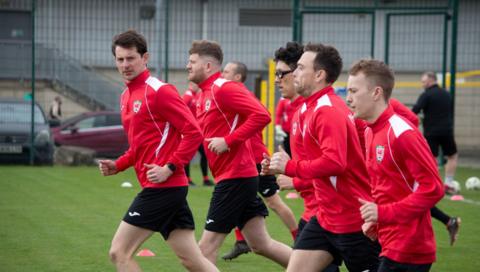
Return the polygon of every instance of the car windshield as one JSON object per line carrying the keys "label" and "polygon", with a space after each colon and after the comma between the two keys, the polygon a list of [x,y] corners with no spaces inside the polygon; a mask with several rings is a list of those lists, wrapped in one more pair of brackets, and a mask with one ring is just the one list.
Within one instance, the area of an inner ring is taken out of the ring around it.
{"label": "car windshield", "polygon": [[[31,105],[29,104],[10,102],[0,102],[0,123],[30,123],[31,119]],[[38,105],[35,105],[35,123],[40,124],[45,124],[45,118]]]}

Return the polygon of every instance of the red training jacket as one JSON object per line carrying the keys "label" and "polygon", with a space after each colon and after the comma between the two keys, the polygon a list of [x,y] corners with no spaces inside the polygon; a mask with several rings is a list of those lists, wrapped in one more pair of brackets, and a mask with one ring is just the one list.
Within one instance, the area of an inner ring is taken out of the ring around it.
{"label": "red training jacket", "polygon": [[328,86],[306,99],[306,110],[302,113],[304,117],[303,136],[303,148],[308,151],[305,159],[291,160],[287,163],[286,172],[287,176],[298,177],[305,179],[313,179],[316,197],[319,205],[316,215],[321,226],[328,231],[335,233],[349,233],[361,231],[363,221],[359,212],[360,205],[358,198],[371,201],[369,180],[353,116],[342,99],[335,94],[332,87]]}
{"label": "red training jacket", "polygon": [[[194,117],[179,95],[176,89],[173,85],[165,83],[150,75],[147,69],[127,84],[127,88],[121,95],[121,108],[122,124],[127,135],[130,147],[116,162],[116,167],[120,172],[133,165],[142,188],[148,187],[163,188],[168,187],[187,186],[188,182],[184,170],[184,165],[191,160],[202,140],[202,135]],[[144,168],[144,163],[163,166],[167,163],[174,163],[178,168],[164,183],[150,183],[145,175],[148,169]]]}
{"label": "red training jacket", "polygon": [[[315,192],[312,179],[304,179],[297,177],[293,177],[293,185],[296,191],[300,193],[304,203],[304,211],[301,218],[307,222],[317,213],[318,202],[316,201]],[[303,146],[303,120],[300,119],[306,109],[306,104],[304,103],[302,107],[297,108],[293,116],[292,121],[292,127],[290,137],[290,144],[292,156],[292,159],[297,161],[303,159],[307,159],[306,151]]]}
{"label": "red training jacket", "polygon": [[394,98],[389,98],[389,103],[392,107],[394,112],[410,121],[415,127],[419,127],[419,120],[417,115],[407,107],[398,100]]}
{"label": "red training jacket", "polygon": [[194,116],[196,115],[196,111],[197,97],[198,96],[197,93],[191,90],[186,90],[182,98],[185,103],[189,109],[190,109]]}
{"label": "red training jacket", "polygon": [[[269,152],[266,146],[263,141],[263,136],[262,131],[264,130],[260,130],[250,139],[252,150],[254,155],[255,161],[256,164],[260,164],[263,159],[263,155],[264,153],[270,156]],[[257,100],[258,102],[258,98],[251,92],[249,92],[253,98]],[[259,104],[264,108],[263,104]],[[246,88],[244,84],[242,84],[245,88]]]}
{"label": "red training jacket", "polygon": [[293,101],[292,101],[288,99],[282,98],[279,102],[276,109],[276,117],[275,124],[277,125],[281,125],[283,130],[287,133],[290,134],[291,130],[292,120],[294,114],[300,105],[302,105],[304,101],[304,98],[299,96]]}
{"label": "red training jacket", "polygon": [[404,118],[394,112],[393,106],[389,106],[375,122],[369,126],[365,133],[367,148],[367,165],[371,180],[374,199],[378,206],[378,236],[382,249],[381,256],[385,256],[397,262],[416,264],[426,264],[435,262],[435,241],[431,223],[430,209],[443,197],[444,193],[441,179],[427,143],[417,128]]}
{"label": "red training jacket", "polygon": [[224,79],[220,77],[220,73],[216,73],[198,85],[202,89],[197,105],[197,118],[203,131],[205,138],[224,137],[229,149],[227,152],[217,155],[208,149],[208,142],[204,140],[204,147],[208,162],[216,183],[226,179],[252,177],[258,176],[250,141],[253,136],[264,128],[271,120],[270,116],[266,109],[256,100],[242,84]]}

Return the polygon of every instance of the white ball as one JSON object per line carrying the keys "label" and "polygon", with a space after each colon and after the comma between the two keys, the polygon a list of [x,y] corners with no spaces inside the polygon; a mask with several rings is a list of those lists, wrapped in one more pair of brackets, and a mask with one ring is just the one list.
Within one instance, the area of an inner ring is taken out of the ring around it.
{"label": "white ball", "polygon": [[121,186],[121,187],[126,188],[130,188],[134,186],[128,181],[126,181],[122,183]]}
{"label": "white ball", "polygon": [[480,188],[480,180],[479,178],[474,176],[467,179],[465,183],[465,188],[468,190],[479,190]]}
{"label": "white ball", "polygon": [[455,190],[456,193],[459,193],[461,190],[461,186],[459,182],[455,180],[454,179],[451,184]]}

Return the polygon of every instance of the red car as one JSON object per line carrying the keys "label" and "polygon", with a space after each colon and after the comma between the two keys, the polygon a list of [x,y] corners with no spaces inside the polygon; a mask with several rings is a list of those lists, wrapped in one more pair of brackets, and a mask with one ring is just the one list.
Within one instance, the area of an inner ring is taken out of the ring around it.
{"label": "red car", "polygon": [[59,146],[64,145],[84,147],[96,151],[96,157],[102,157],[115,158],[123,154],[129,147],[128,141],[121,122],[120,112],[102,111],[98,112],[86,112],[63,121],[58,127],[53,127],[52,131],[54,138],[55,145]]}

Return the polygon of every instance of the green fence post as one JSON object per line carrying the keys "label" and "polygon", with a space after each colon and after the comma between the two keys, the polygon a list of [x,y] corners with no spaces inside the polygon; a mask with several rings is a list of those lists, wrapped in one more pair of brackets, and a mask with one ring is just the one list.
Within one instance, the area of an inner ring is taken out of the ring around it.
{"label": "green fence post", "polygon": [[34,156],[35,152],[34,148],[35,122],[35,110],[34,112],[35,106],[35,4],[36,0],[32,0],[31,4],[32,6],[32,10],[31,14],[32,18],[32,50],[31,73],[31,116],[30,139],[30,156],[29,161],[32,166],[34,163]]}
{"label": "green fence post", "polygon": [[387,65],[389,62],[389,41],[390,23],[390,14],[387,14],[386,17],[385,35],[385,55],[384,60]]}
{"label": "green fence post", "polygon": [[299,31],[300,31],[299,16],[299,1],[301,0],[292,0],[292,40],[295,41],[300,42]]}
{"label": "green fence post", "polygon": [[446,72],[447,66],[447,57],[448,59],[447,52],[447,46],[448,26],[448,21],[449,17],[447,12],[444,17],[444,25],[443,44],[442,70],[442,87],[445,88],[446,88],[446,76],[447,70]]}
{"label": "green fence post", "polygon": [[[453,2],[452,6],[453,8],[452,23],[452,27],[451,32],[452,30],[451,43],[451,56],[450,71],[451,75],[450,80],[450,91],[452,98],[452,112],[455,117],[455,104],[456,82],[456,69],[457,41],[458,19],[458,14],[459,0],[452,0]],[[454,123],[454,117],[453,120]]]}
{"label": "green fence post", "polygon": [[168,82],[169,68],[169,45],[168,47],[169,39],[169,0],[165,0],[164,4],[165,4],[165,51],[165,64],[164,69],[165,79],[164,77],[165,82]]}

